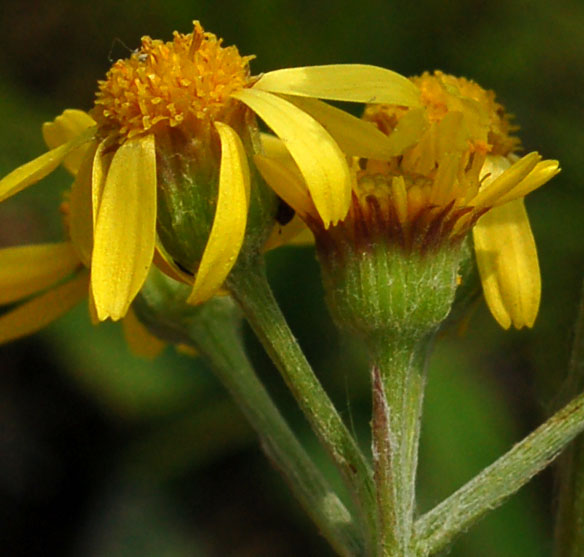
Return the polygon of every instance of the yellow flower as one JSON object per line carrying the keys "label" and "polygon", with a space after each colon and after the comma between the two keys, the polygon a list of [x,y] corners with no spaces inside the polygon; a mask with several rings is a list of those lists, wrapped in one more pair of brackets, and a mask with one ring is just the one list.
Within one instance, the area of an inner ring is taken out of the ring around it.
{"label": "yellow flower", "polygon": [[[78,248],[69,240],[65,242],[18,246],[0,249],[0,305],[19,304],[0,315],[0,345],[37,332],[67,312],[84,299],[88,298],[89,284],[89,272],[80,258]],[[155,357],[164,347],[164,343],[150,335],[130,309],[123,321],[125,337],[132,351],[137,355],[149,358]],[[70,228],[69,202],[63,202],[62,207],[66,228]]]}
{"label": "yellow flower", "polygon": [[[249,57],[241,57],[235,47],[223,47],[214,34],[204,32],[197,21],[192,34],[175,33],[171,43],[143,37],[141,47],[129,59],[116,62],[100,84],[92,116],[76,111],[67,111],[53,123],[44,125],[43,133],[52,150],[12,172],[0,181],[0,202],[41,179],[62,163],[79,172],[72,197],[72,214],[81,238],[72,238],[82,249],[83,262],[91,267],[91,289],[99,320],[122,318],[143,284],[155,254],[157,243],[157,195],[172,160],[179,161],[191,154],[203,167],[210,162],[207,156],[197,159],[202,151],[219,158],[218,184],[215,191],[213,224],[200,260],[190,262],[183,279],[194,283],[190,303],[200,303],[214,294],[229,273],[243,244],[250,196],[250,171],[247,152],[260,152],[253,139],[253,113],[257,114],[282,140],[301,173],[325,227],[345,217],[350,203],[351,179],[345,156],[336,143],[348,143],[349,153],[362,156],[377,155],[387,140],[377,129],[315,99],[325,99],[364,102],[372,99],[405,106],[419,105],[419,92],[408,80],[389,70],[363,65],[338,65],[283,69],[252,78],[249,73]],[[177,151],[170,150],[177,141]]]}
{"label": "yellow flower", "polygon": [[540,155],[534,152],[520,158],[513,154],[520,142],[510,134],[515,128],[492,92],[483,89],[472,81],[435,72],[411,79],[420,90],[422,106],[413,108],[380,104],[370,105],[365,111],[364,120],[374,123],[386,136],[392,148],[383,156],[354,158],[354,178],[351,207],[345,220],[327,230],[323,224],[312,197],[297,168],[276,138],[264,138],[269,157],[255,157],[264,177],[287,203],[296,210],[312,230],[321,249],[331,249],[340,236],[358,245],[366,245],[375,240],[389,241],[407,250],[426,251],[438,249],[445,244],[457,245],[472,228],[476,255],[486,301],[494,316],[503,328],[532,326],[537,315],[540,296],[540,280],[536,249],[523,202],[524,196],[542,185],[560,171],[558,161],[542,161]]}

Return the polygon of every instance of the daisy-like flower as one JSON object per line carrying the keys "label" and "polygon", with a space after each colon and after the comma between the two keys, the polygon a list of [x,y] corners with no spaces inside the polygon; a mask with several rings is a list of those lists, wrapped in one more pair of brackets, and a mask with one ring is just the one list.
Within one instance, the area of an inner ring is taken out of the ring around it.
{"label": "daisy-like flower", "polygon": [[537,315],[540,296],[540,276],[536,249],[523,201],[524,196],[544,184],[559,172],[558,161],[542,159],[535,151],[519,159],[515,154],[520,141],[511,134],[515,129],[493,93],[468,80],[437,72],[411,79],[421,93],[422,107],[412,108],[380,104],[370,105],[365,111],[364,120],[375,123],[393,146],[395,156],[382,158],[354,158],[354,181],[351,206],[346,218],[327,230],[320,218],[312,198],[297,169],[275,138],[264,140],[271,156],[257,159],[264,176],[278,192],[304,219],[315,235],[319,249],[324,252],[335,250],[344,240],[363,248],[378,240],[399,246],[407,252],[432,252],[446,245],[457,246],[472,228],[476,255],[486,301],[494,317],[503,328],[532,326]]}
{"label": "daisy-like flower", "polygon": [[315,99],[320,98],[358,102],[377,101],[406,106],[419,105],[419,91],[410,81],[393,72],[372,66],[354,65],[322,66],[277,70],[255,78],[249,74],[249,57],[241,56],[235,47],[223,47],[220,41],[195,22],[193,34],[175,33],[171,43],[146,38],[129,59],[117,61],[100,84],[95,103],[90,115],[71,110],[42,130],[52,150],[0,179],[0,201],[42,179],[61,163],[79,170],[77,194],[72,196],[72,214],[78,215],[86,242],[80,241],[84,261],[91,269],[91,292],[99,320],[122,318],[144,282],[153,259],[163,260],[193,286],[190,303],[200,303],[214,294],[229,273],[244,243],[248,212],[259,179],[247,159],[262,152],[254,114],[258,115],[281,139],[301,173],[324,227],[344,219],[351,199],[351,180],[346,158],[335,140],[349,147],[348,153],[361,156],[383,155],[386,137],[373,127]]}
{"label": "daisy-like flower", "polygon": [[[0,305],[4,306],[9,304],[13,306],[0,316],[0,345],[37,332],[51,323],[88,297],[89,287],[89,272],[82,260],[78,247],[69,239],[63,242],[18,246],[0,249]],[[164,343],[149,333],[130,309],[123,321],[124,334],[130,348],[136,355],[149,358],[155,357],[164,347]],[[70,200],[62,202],[61,209],[65,226],[68,233],[71,223]],[[91,302],[89,312],[94,313]]]}

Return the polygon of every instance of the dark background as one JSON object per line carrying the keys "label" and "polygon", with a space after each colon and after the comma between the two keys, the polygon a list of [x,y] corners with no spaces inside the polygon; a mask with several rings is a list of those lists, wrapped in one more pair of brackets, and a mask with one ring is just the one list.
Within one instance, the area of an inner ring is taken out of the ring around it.
{"label": "dark background", "polygon": [[[583,265],[583,178],[584,2],[510,1],[334,2],[268,0],[205,2],[171,0],[78,2],[73,0],[4,2],[0,11],[0,175],[44,151],[39,125],[69,107],[90,109],[97,81],[115,59],[127,56],[144,34],[168,40],[174,29],[190,33],[193,18],[247,54],[254,53],[253,73],[289,66],[349,62],[378,64],[409,75],[435,69],[466,76],[495,91],[519,124],[526,153],[533,149],[562,162],[562,173],[526,201],[541,259],[544,301],[534,330],[503,332],[481,304],[462,338],[453,328],[441,337],[432,360],[422,437],[420,510],[429,509],[498,456],[549,415],[559,396],[566,368]],[[40,334],[0,348],[0,547],[6,555],[172,556],[213,555],[259,556],[326,555],[330,553],[259,449],[254,436],[213,376],[202,364],[170,349],[153,363],[129,355],[117,324],[91,326],[84,304]],[[277,295],[310,360],[345,417],[368,443],[368,371],[359,345],[335,332],[324,306],[316,262],[310,248],[286,248],[269,255],[270,272]],[[551,472],[546,472],[457,542],[451,556],[539,557],[551,554],[554,493]],[[57,207],[70,178],[61,169],[44,182],[0,205],[0,246],[57,240],[63,237]],[[329,466],[266,356],[247,333],[252,358],[299,433],[327,470]]]}

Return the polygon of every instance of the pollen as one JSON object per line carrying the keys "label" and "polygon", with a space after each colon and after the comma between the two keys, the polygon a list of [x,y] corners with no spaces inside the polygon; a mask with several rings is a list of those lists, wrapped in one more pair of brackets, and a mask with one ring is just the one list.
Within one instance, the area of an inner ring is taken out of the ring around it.
{"label": "pollen", "polygon": [[101,133],[105,135],[116,134],[123,139],[165,127],[176,127],[202,121],[206,122],[225,119],[237,101],[230,98],[232,93],[247,86],[250,81],[249,62],[254,56],[241,56],[235,46],[223,47],[222,41],[213,34],[204,31],[199,22],[195,20],[193,33],[189,34],[174,33],[172,42],[154,40],[147,36],[142,38],[140,47],[127,59],[117,61],[108,72],[105,80],[100,82],[92,115],[97,122]]}

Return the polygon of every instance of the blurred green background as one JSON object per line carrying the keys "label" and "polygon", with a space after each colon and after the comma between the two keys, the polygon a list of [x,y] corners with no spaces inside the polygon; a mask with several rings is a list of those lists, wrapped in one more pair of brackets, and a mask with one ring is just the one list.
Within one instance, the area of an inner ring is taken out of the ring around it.
{"label": "blurred green background", "polygon": [[[0,175],[44,151],[39,125],[69,107],[89,109],[97,81],[115,59],[127,56],[144,34],[168,40],[174,29],[189,33],[194,18],[245,54],[254,53],[253,73],[289,66],[346,62],[375,63],[409,75],[435,69],[466,76],[493,90],[520,124],[524,148],[561,161],[563,173],[526,201],[541,258],[543,301],[539,318],[532,331],[502,332],[481,303],[463,337],[450,330],[439,340],[431,365],[422,436],[419,507],[423,511],[441,500],[541,422],[558,403],[566,367],[580,282],[584,271],[583,221],[584,77],[584,5],[583,1],[423,1],[416,3],[378,1],[321,3],[310,0],[190,1],[172,0],[79,2],[75,0],[4,0],[0,12]],[[0,547],[5,555],[171,556],[214,555],[257,556],[327,555],[331,552],[308,522],[277,473],[264,458],[254,436],[211,373],[201,363],[169,349],[153,363],[129,355],[117,325],[90,326],[86,307],[79,307],[41,334],[0,348]],[[270,274],[278,297],[295,333],[344,416],[368,444],[369,381],[365,358],[354,340],[337,335],[323,304],[317,264],[310,248],[287,248],[269,255]],[[547,470],[515,497],[457,541],[450,556],[538,557],[551,554],[554,495],[552,473]],[[61,170],[37,186],[0,205],[0,246],[61,239],[62,230],[57,207],[70,178]],[[250,355],[297,431],[327,471],[329,466],[266,356],[247,331]]]}

